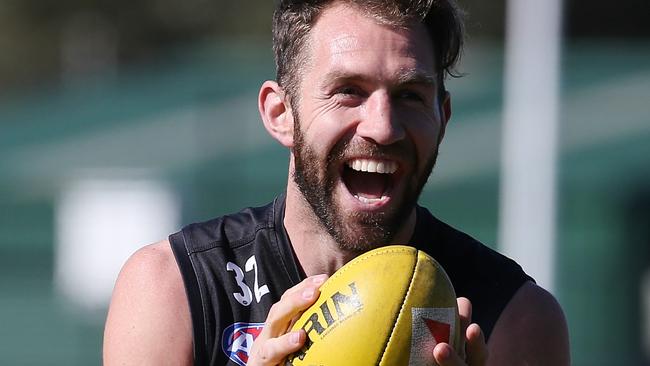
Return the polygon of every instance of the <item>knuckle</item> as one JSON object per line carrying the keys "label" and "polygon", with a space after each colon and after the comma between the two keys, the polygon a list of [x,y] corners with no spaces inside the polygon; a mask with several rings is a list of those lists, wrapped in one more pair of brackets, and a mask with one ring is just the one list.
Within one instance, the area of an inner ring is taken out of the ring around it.
{"label": "knuckle", "polygon": [[260,362],[261,363],[267,363],[269,359],[269,356],[266,344],[263,344],[258,348],[256,353],[255,354],[255,360]]}
{"label": "knuckle", "polygon": [[263,362],[269,362],[271,359],[272,358],[270,354],[269,353],[268,347],[263,347],[263,348],[260,353],[260,360]]}
{"label": "knuckle", "polygon": [[300,306],[300,295],[302,291],[298,292],[298,291],[295,292],[289,293],[285,293],[282,298],[281,301],[287,309],[292,309]]}
{"label": "knuckle", "polygon": [[305,286],[305,282],[302,282],[297,285],[285,291],[281,297],[281,299],[291,299],[296,296],[294,295],[301,292],[302,292],[302,290]]}
{"label": "knuckle", "polygon": [[273,317],[278,310],[279,305],[278,304],[280,303],[274,303],[270,308],[268,313],[267,315],[267,319],[269,319]]}
{"label": "knuckle", "polygon": [[262,346],[260,350],[259,357],[260,361],[264,364],[275,365],[279,359],[280,353],[281,350],[277,349],[275,342],[272,340],[265,342]]}
{"label": "knuckle", "polygon": [[289,291],[285,291],[282,295],[280,299],[280,301],[285,301],[291,297],[291,292]]}
{"label": "knuckle", "polygon": [[271,306],[271,307],[267,316],[267,321],[272,321],[276,319],[281,315],[283,307],[280,301],[276,303]]}

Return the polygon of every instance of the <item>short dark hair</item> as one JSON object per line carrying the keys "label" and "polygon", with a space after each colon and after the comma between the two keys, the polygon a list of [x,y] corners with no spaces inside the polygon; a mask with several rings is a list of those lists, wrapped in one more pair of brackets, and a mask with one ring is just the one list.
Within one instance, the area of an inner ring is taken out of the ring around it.
{"label": "short dark hair", "polygon": [[455,67],[461,55],[464,37],[463,14],[454,0],[280,0],[273,16],[273,46],[276,68],[276,78],[287,94],[290,100],[296,100],[300,74],[308,60],[305,45],[309,33],[322,11],[329,6],[337,2],[348,4],[363,11],[383,24],[394,26],[406,27],[414,22],[424,23],[433,42],[435,66],[438,77],[438,87],[443,91],[445,75],[458,76]]}

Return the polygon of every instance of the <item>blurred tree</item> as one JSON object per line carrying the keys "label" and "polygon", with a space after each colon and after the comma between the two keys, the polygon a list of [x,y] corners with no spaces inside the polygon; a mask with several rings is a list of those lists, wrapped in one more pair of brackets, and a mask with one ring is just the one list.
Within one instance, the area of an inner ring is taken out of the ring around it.
{"label": "blurred tree", "polygon": [[[268,38],[274,1],[256,0],[237,2],[222,0],[143,0],[137,1],[113,0],[0,0],[0,96],[10,90],[33,87],[38,83],[55,83],[70,75],[70,57],[91,57],[93,66],[84,69],[86,73],[112,71],[117,66],[129,63],[149,62],[159,57],[162,52],[177,45],[223,37],[236,38]],[[566,0],[566,28],[570,37],[650,37],[650,23],[645,19],[650,12],[650,2],[641,0],[619,0],[615,5],[605,0]],[[468,27],[471,39],[491,38],[501,41],[504,31],[505,1],[458,0],[468,13]],[[103,56],[108,62],[100,62]],[[82,33],[76,38],[75,33]]]}
{"label": "blurred tree", "polygon": [[[111,70],[111,63],[123,64],[128,63],[150,62],[159,56],[161,52],[177,45],[220,37],[255,38],[269,37],[270,17],[274,2],[264,0],[241,2],[234,2],[222,0],[143,0],[139,1],[75,0],[0,0],[0,88],[0,95],[16,88],[29,88],[41,83],[56,83],[69,74],[69,63],[78,64],[74,57],[90,57],[95,65],[105,64]],[[105,72],[103,67],[88,67],[85,72]],[[105,57],[108,62],[101,62],[101,57]]]}

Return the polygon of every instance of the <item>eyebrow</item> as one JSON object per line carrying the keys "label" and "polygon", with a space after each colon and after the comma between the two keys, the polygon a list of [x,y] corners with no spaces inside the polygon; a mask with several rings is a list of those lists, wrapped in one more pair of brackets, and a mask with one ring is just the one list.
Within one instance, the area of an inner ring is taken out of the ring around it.
{"label": "eyebrow", "polygon": [[437,79],[433,74],[425,73],[415,69],[405,69],[400,71],[397,76],[398,84],[423,84],[433,86],[437,85]]}
{"label": "eyebrow", "polygon": [[[401,69],[396,76],[396,85],[415,84],[421,84],[427,86],[436,86],[437,82],[437,78],[432,74],[423,72],[415,69]],[[348,72],[344,70],[334,70],[325,75],[321,84],[326,87],[331,85],[338,81],[346,80],[350,81],[354,80],[363,81],[369,81],[370,78],[366,75],[358,73]]]}

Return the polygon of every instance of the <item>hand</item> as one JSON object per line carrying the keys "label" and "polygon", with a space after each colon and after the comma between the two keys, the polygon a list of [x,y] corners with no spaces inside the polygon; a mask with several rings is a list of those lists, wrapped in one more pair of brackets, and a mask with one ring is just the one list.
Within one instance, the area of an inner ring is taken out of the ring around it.
{"label": "hand", "polygon": [[486,365],[488,355],[487,346],[482,332],[478,324],[474,323],[470,324],[471,320],[472,308],[470,301],[466,298],[457,298],[462,332],[466,335],[462,342],[466,346],[463,353],[466,354],[464,361],[454,350],[448,343],[439,343],[434,349],[434,358],[438,365],[443,366],[482,366]]}
{"label": "hand", "polygon": [[287,332],[300,315],[311,305],[315,302],[319,295],[319,288],[327,279],[328,275],[315,275],[307,278],[297,285],[287,290],[282,296],[280,300],[272,306],[267,317],[264,328],[253,344],[250,357],[247,366],[256,366],[261,365],[265,366],[278,365],[290,354],[300,349],[306,340],[306,332],[301,329],[297,331]]}

